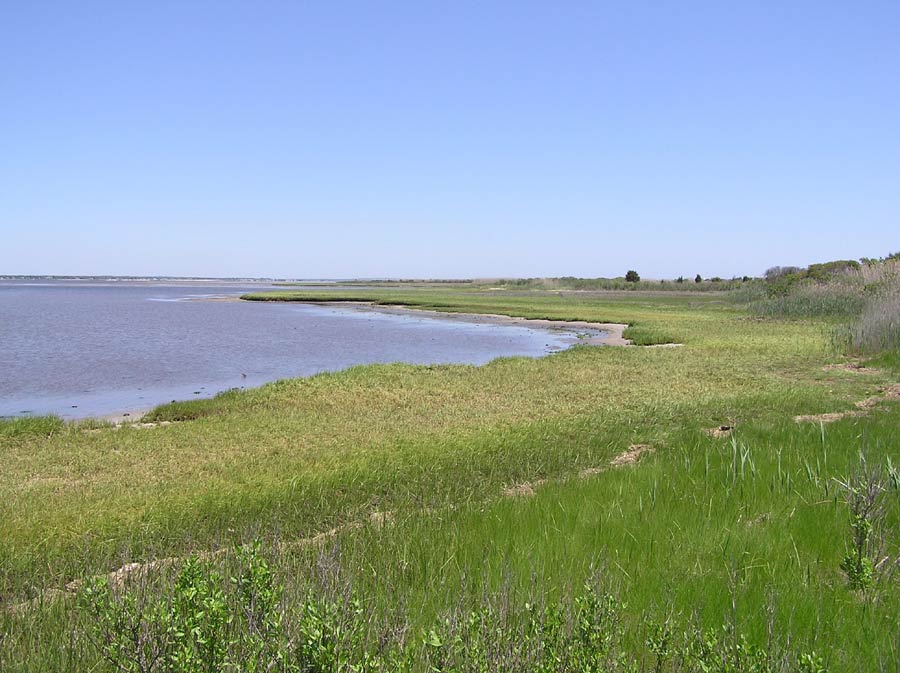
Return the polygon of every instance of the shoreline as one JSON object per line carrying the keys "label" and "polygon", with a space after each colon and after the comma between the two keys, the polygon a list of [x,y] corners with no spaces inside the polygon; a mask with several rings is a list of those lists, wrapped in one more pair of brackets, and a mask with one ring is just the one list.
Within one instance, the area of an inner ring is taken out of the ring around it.
{"label": "shoreline", "polygon": [[[390,305],[358,301],[300,301],[284,300],[284,303],[306,304],[322,307],[343,307],[363,312],[367,311],[395,315],[420,316],[424,315],[431,318],[478,324],[488,324],[521,327],[558,332],[570,333],[574,340],[572,345],[583,344],[598,346],[634,346],[633,342],[623,336],[624,331],[629,325],[620,323],[603,323],[541,319],[533,319],[500,314],[452,312],[421,308],[404,305]],[[578,338],[579,329],[604,332],[602,336]]]}
{"label": "shoreline", "polygon": [[[627,324],[524,318],[499,314],[490,314],[451,312],[397,305],[386,305],[373,302],[349,301],[285,301],[284,303],[306,304],[324,308],[336,308],[364,313],[368,312],[402,316],[417,316],[437,320],[445,320],[467,323],[519,327],[561,333],[567,336],[571,342],[565,350],[577,345],[626,347],[634,344],[622,336]],[[108,423],[116,427],[141,424],[144,416],[163,404],[149,407],[125,408],[108,413],[80,418],[62,418],[67,425],[88,421],[96,421]],[[194,298],[190,301],[244,301],[238,297],[217,298]],[[598,335],[584,335],[583,330],[601,333]],[[27,415],[8,418],[36,418],[41,417]],[[179,402],[191,401],[186,399]]]}

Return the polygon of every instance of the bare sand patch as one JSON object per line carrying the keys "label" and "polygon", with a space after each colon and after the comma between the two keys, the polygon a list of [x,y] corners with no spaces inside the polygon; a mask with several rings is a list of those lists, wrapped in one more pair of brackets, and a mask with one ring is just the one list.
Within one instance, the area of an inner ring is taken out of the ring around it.
{"label": "bare sand patch", "polygon": [[896,400],[900,400],[900,384],[894,384],[884,389],[883,394],[884,399]]}
{"label": "bare sand patch", "polygon": [[533,482],[526,482],[507,487],[503,489],[502,494],[505,497],[511,498],[516,497],[533,497],[536,493],[536,489],[547,483],[547,479],[541,479]]}
{"label": "bare sand patch", "polygon": [[855,402],[854,405],[857,409],[866,410],[872,409],[874,407],[883,399],[881,396],[874,396]]}
{"label": "bare sand patch", "polygon": [[620,467],[634,464],[638,462],[643,455],[655,451],[649,444],[633,444],[624,452],[611,460],[610,465],[614,467]]}
{"label": "bare sand patch", "polygon": [[798,423],[808,422],[823,423],[829,423],[844,419],[844,418],[865,416],[867,412],[862,410],[852,410],[843,412],[834,412],[811,415],[799,415],[794,417],[794,421]]}
{"label": "bare sand patch", "polygon": [[823,367],[823,371],[843,371],[864,374],[877,374],[884,373],[880,369],[863,366],[857,362],[850,362],[844,363],[830,364]]}

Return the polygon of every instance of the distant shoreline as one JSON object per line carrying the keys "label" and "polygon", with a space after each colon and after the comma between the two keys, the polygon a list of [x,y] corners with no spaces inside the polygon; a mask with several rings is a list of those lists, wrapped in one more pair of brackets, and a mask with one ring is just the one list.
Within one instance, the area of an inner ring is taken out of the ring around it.
{"label": "distant shoreline", "polygon": [[[572,344],[580,344],[612,346],[627,346],[634,345],[622,335],[629,325],[618,323],[599,323],[583,321],[573,321],[538,319],[531,319],[500,314],[488,314],[451,312],[400,305],[387,305],[374,302],[352,301],[307,301],[299,300],[294,302],[322,306],[338,306],[394,315],[416,315],[476,324],[488,324],[521,327],[571,333],[578,340]],[[601,331],[601,336],[578,338],[577,334],[579,330]],[[292,301],[290,300],[273,300],[242,297],[245,301]]]}

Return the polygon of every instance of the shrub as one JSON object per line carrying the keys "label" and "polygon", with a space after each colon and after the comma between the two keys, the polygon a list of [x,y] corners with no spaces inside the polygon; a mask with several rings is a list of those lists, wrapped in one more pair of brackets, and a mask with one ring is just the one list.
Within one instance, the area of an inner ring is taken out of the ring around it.
{"label": "shrub", "polygon": [[625,276],[626,282],[635,283],[640,282],[640,276],[637,271],[633,270],[628,270]]}
{"label": "shrub", "polygon": [[[853,590],[865,591],[872,588],[875,582],[876,566],[874,559],[879,559],[878,572],[886,572],[894,569],[898,561],[890,562],[890,557],[884,554],[883,526],[886,513],[886,480],[882,469],[868,467],[862,455],[860,466],[853,477],[839,482],[845,491],[845,498],[850,511],[850,533],[846,553],[839,565],[847,577],[848,585]],[[888,465],[888,481],[893,482],[896,472],[889,460]]]}
{"label": "shrub", "polygon": [[860,263],[854,260],[839,260],[830,262],[810,265],[806,271],[804,276],[820,282],[824,282],[834,276],[841,275],[845,275],[854,271],[858,271],[861,267]]}
{"label": "shrub", "polygon": [[[227,584],[208,562],[193,556],[183,562],[171,590],[150,585],[144,572],[138,581],[128,580],[122,586],[104,577],[93,579],[80,591],[77,604],[84,634],[112,669],[129,673],[211,673],[227,670],[254,672],[286,669],[288,646],[283,636],[280,609],[281,587],[276,587],[271,570],[259,552],[259,542],[238,550],[237,557],[242,571],[230,581],[237,591],[227,592]],[[229,668],[230,662],[238,662],[239,666]]]}

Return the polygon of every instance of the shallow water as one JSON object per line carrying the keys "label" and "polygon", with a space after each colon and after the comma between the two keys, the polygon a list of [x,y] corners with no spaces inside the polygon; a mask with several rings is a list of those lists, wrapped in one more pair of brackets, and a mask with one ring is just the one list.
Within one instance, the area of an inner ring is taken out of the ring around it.
{"label": "shallow water", "polygon": [[399,362],[422,364],[455,363],[482,364],[501,356],[538,356],[569,346],[574,339],[565,333],[517,326],[480,324],[416,315],[396,315],[332,306],[226,301],[243,293],[270,289],[264,284],[40,281],[0,281],[0,417],[54,413],[66,418],[80,418],[146,410],[171,400],[207,397],[231,388],[256,386],[274,380],[343,369],[356,364]]}

